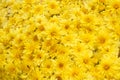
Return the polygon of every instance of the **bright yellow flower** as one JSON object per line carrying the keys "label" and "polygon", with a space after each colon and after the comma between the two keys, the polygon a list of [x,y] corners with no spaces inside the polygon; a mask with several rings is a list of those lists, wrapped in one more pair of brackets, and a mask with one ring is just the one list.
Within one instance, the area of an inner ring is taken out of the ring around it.
{"label": "bright yellow flower", "polygon": [[[115,79],[118,79],[117,75],[113,75],[117,73],[118,74],[120,74],[119,71],[119,66],[118,59],[115,57],[113,57],[109,55],[110,56],[106,55],[102,57],[100,62],[97,66],[98,72],[100,73],[97,73],[101,75],[101,80],[103,77],[103,80],[106,76],[107,79],[113,79],[111,78]],[[112,59],[111,60],[111,58],[112,58]]]}
{"label": "bright yellow flower", "polygon": [[120,35],[120,0],[0,0],[0,79],[5,80],[63,80],[120,80],[120,39],[119,41]]}
{"label": "bright yellow flower", "polygon": [[44,64],[42,61],[41,65],[41,69],[44,71],[45,70],[47,71],[44,73],[48,73],[46,72],[50,73],[54,71],[54,64],[52,60],[44,59],[43,62],[44,60]]}
{"label": "bright yellow flower", "polygon": [[[43,80],[43,76],[41,72],[42,71],[36,70],[35,70],[31,72],[28,77],[25,78],[25,79],[29,80],[27,79],[38,80]],[[23,79],[24,79],[24,78],[23,78]]]}
{"label": "bright yellow flower", "polygon": [[111,2],[112,6],[112,8],[116,10],[119,9],[120,9],[120,1],[119,0],[115,0]]}
{"label": "bright yellow flower", "polygon": [[36,5],[33,10],[33,14],[39,14],[39,15],[43,13],[43,11],[44,7],[41,5]]}
{"label": "bright yellow flower", "polygon": [[85,76],[84,72],[80,67],[76,66],[73,65],[70,69],[70,72],[68,74],[69,79],[74,80],[81,80],[85,78]]}
{"label": "bright yellow flower", "polygon": [[64,20],[62,21],[61,22],[62,34],[64,35],[72,31],[71,21],[69,20]]}
{"label": "bright yellow flower", "polygon": [[51,46],[55,45],[56,41],[53,39],[48,39],[50,38],[46,39],[45,39],[42,45],[43,50],[49,50]]}
{"label": "bright yellow flower", "polygon": [[69,48],[65,46],[61,45],[58,45],[57,50],[57,54],[63,56],[67,55],[69,52]]}
{"label": "bright yellow flower", "polygon": [[68,34],[62,37],[62,43],[66,46],[73,46],[77,40],[77,35],[75,34]]}
{"label": "bright yellow flower", "polygon": [[112,39],[111,33],[110,35],[106,29],[104,29],[98,33],[96,41],[98,43],[96,44],[103,47],[110,44]]}
{"label": "bright yellow flower", "polygon": [[48,9],[49,13],[50,11],[50,14],[59,14],[60,10],[59,6],[59,2],[55,0],[51,0],[53,1],[48,1],[48,7],[47,5]]}
{"label": "bright yellow flower", "polygon": [[28,41],[30,42],[25,43],[25,47],[23,48],[25,48],[23,52],[27,54],[31,53],[39,49],[40,47],[40,45],[32,41]]}
{"label": "bright yellow flower", "polygon": [[62,56],[58,56],[55,62],[55,68],[57,72],[67,73],[65,72],[67,72],[67,68],[69,68],[70,62],[69,64],[69,59],[65,56],[66,57]]}
{"label": "bright yellow flower", "polygon": [[80,54],[84,54],[81,52],[84,52],[86,49],[86,45],[81,43],[77,43],[74,47],[73,45],[73,52],[78,55]]}
{"label": "bright yellow flower", "polygon": [[[9,75],[11,75],[12,78],[16,73],[17,69],[17,67],[15,67],[15,65],[11,62],[9,62],[6,66],[6,71],[7,71]],[[12,73],[13,73],[13,74],[12,75]]]}
{"label": "bright yellow flower", "polygon": [[92,51],[86,49],[85,52],[82,53],[78,56],[77,57],[79,61],[78,60],[78,65],[82,67],[83,70],[91,70],[93,67],[92,59],[93,55]]}
{"label": "bright yellow flower", "polygon": [[81,42],[89,45],[89,46],[93,46],[95,41],[95,39],[94,35],[93,35],[89,33],[82,33],[84,34],[80,34],[79,37]]}
{"label": "bright yellow flower", "polygon": [[59,26],[55,24],[50,24],[52,25],[48,25],[48,27],[47,31],[48,37],[55,38],[60,38],[60,30]]}

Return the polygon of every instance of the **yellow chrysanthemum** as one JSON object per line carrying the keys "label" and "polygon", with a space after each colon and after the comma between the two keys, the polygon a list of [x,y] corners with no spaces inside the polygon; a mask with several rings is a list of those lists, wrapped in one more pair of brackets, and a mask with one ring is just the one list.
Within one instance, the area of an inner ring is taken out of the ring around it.
{"label": "yellow chrysanthemum", "polygon": [[59,6],[59,2],[55,0],[51,0],[53,1],[48,1],[48,9],[50,13],[51,14],[59,14],[60,10]]}
{"label": "yellow chrysanthemum", "polygon": [[50,24],[52,25],[48,25],[48,27],[47,32],[49,37],[54,38],[59,38],[60,34],[60,30],[59,26],[55,24]]}
{"label": "yellow chrysanthemum", "polygon": [[42,5],[38,5],[34,7],[33,12],[35,14],[42,14],[43,12],[44,7]]}
{"label": "yellow chrysanthemum", "polygon": [[[101,74],[101,79],[104,79],[106,77],[108,79],[118,79],[118,76],[113,74],[117,73],[119,74],[119,67],[118,69],[119,65],[117,64],[120,64],[116,62],[119,60],[115,57],[110,56],[106,57],[108,56],[106,55],[102,57],[100,62],[97,66],[97,71],[98,69],[100,76]],[[112,59],[111,60],[111,58],[112,58]]]}
{"label": "yellow chrysanthemum", "polygon": [[48,73],[46,72],[51,73],[54,71],[54,64],[52,60],[44,60],[44,64],[42,61],[41,65],[41,69],[44,71],[45,70],[47,71],[44,73]]}
{"label": "yellow chrysanthemum", "polygon": [[120,0],[0,0],[0,80],[120,80]]}
{"label": "yellow chrysanthemum", "polygon": [[112,8],[116,10],[116,9],[120,9],[120,1],[118,0],[116,0],[111,3],[112,4]]}
{"label": "yellow chrysanthemum", "polygon": [[[69,61],[70,60],[66,57],[58,56],[55,62],[56,71],[58,72],[66,73],[67,71],[67,67],[68,69],[70,64],[68,63]],[[64,72],[64,71],[65,71],[66,72]]]}
{"label": "yellow chrysanthemum", "polygon": [[75,41],[78,41],[76,39],[77,35],[76,34],[72,34],[70,35],[66,35],[62,37],[62,43],[65,45],[73,46],[75,43]]}
{"label": "yellow chrysanthemum", "polygon": [[69,79],[74,80],[79,80],[77,79],[81,80],[85,78],[84,72],[85,71],[81,70],[81,68],[77,66],[73,66],[70,68],[70,72],[68,74]]}
{"label": "yellow chrysanthemum", "polygon": [[102,29],[105,31],[100,31],[97,36],[97,41],[96,39],[97,45],[105,47],[103,46],[105,46],[110,44],[112,39],[111,33],[110,35],[106,29]]}

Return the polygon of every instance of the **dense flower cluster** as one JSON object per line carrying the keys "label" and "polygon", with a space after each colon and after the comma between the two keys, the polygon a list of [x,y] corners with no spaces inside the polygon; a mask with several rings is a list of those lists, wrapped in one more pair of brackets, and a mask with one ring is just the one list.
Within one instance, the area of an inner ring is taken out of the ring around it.
{"label": "dense flower cluster", "polygon": [[0,0],[0,80],[120,80],[120,0]]}

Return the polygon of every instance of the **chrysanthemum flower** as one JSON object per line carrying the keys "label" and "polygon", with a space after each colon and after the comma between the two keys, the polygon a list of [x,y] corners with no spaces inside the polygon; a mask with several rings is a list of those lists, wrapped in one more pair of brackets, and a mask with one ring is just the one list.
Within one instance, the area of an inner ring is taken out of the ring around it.
{"label": "chrysanthemum flower", "polygon": [[69,48],[63,45],[58,45],[57,50],[57,55],[59,55],[63,56],[68,54],[69,52]]}
{"label": "chrysanthemum flower", "polygon": [[114,2],[113,0],[112,7],[115,9],[119,9],[120,7],[120,1],[119,0],[115,0]]}
{"label": "chrysanthemum flower", "polygon": [[105,46],[110,44],[112,39],[111,33],[110,35],[106,29],[103,29],[106,31],[101,31],[98,33],[96,42],[98,43],[96,44],[100,46],[98,47],[103,46],[103,48],[105,44]]}
{"label": "chrysanthemum flower", "polygon": [[48,60],[44,59],[44,64],[42,61],[41,66],[41,68],[44,72],[46,70],[45,74],[46,73],[52,73],[54,70],[54,64],[52,60]]}
{"label": "chrysanthemum flower", "polygon": [[69,79],[74,80],[79,80],[77,79],[81,80],[85,78],[84,72],[83,71],[80,67],[76,66],[72,66],[70,69],[70,72],[68,74]]}
{"label": "chrysanthemum flower", "polygon": [[[119,65],[118,66],[119,62],[118,64],[117,61],[118,59],[116,57],[112,57],[112,55],[107,57],[107,55],[106,55],[102,57],[100,62],[97,66],[98,71],[100,71],[99,74],[101,74],[101,79],[105,77],[108,79],[113,79],[111,78],[116,79],[118,78],[116,74],[115,76],[114,73],[118,73],[119,75],[119,69],[118,71],[119,67],[118,69]],[[111,60],[111,58],[112,58],[112,59]]]}
{"label": "chrysanthemum flower", "polygon": [[36,5],[33,10],[33,13],[37,15],[38,14],[42,14],[43,12],[44,7],[41,5]]}
{"label": "chrysanthemum flower", "polygon": [[48,25],[47,33],[49,37],[54,38],[59,38],[60,34],[60,30],[59,26],[55,24],[50,24],[52,25]]}
{"label": "chrysanthemum flower", "polygon": [[120,0],[0,0],[0,80],[120,80]]}
{"label": "chrysanthemum flower", "polygon": [[72,34],[70,35],[66,35],[62,37],[62,41],[61,41],[64,45],[73,46],[75,43],[77,36],[76,34]]}
{"label": "chrysanthemum flower", "polygon": [[25,47],[23,48],[25,48],[23,52],[27,54],[31,53],[40,48],[40,45],[32,41],[25,43]]}
{"label": "chrysanthemum flower", "polygon": [[67,57],[59,56],[58,56],[55,62],[56,71],[58,72],[62,72],[63,73],[65,71],[67,71],[67,67],[68,68],[70,64],[69,63],[69,59]]}
{"label": "chrysanthemum flower", "polygon": [[48,7],[47,5],[48,8],[48,12],[49,10],[50,14],[58,14],[60,12],[59,3],[58,1],[54,0],[48,2]]}
{"label": "chrysanthemum flower", "polygon": [[78,43],[74,46],[73,47],[73,52],[76,54],[84,54],[81,52],[84,52],[86,48],[85,44],[79,43]]}

